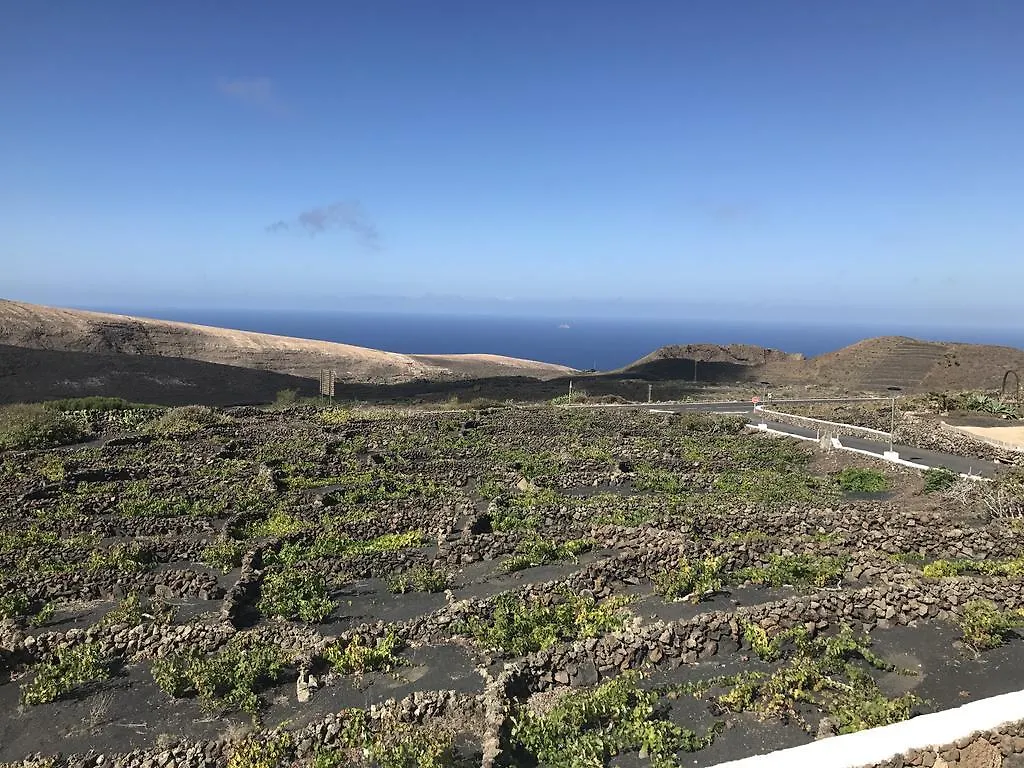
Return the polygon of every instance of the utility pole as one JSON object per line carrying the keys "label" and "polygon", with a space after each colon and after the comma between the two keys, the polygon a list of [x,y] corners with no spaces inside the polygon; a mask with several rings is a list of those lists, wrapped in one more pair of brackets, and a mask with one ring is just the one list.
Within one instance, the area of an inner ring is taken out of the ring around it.
{"label": "utility pole", "polygon": [[652,384],[648,384],[648,403],[652,403]]}
{"label": "utility pole", "polygon": [[573,388],[572,380],[570,380],[569,383],[567,404],[571,405],[572,394]]}

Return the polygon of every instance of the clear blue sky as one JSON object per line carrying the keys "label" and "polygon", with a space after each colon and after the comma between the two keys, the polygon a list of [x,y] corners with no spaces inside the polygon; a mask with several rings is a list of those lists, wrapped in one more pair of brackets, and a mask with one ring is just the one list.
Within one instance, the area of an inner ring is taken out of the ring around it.
{"label": "clear blue sky", "polygon": [[68,305],[339,307],[366,295],[534,299],[553,307],[572,297],[593,308],[614,297],[625,307],[651,300],[682,316],[745,303],[740,312],[786,314],[821,305],[924,320],[992,322],[1013,309],[1020,326],[1020,286],[1024,285],[1024,4],[1018,0],[802,0],[639,0],[381,0],[274,3],[3,0],[0,4],[0,296]]}

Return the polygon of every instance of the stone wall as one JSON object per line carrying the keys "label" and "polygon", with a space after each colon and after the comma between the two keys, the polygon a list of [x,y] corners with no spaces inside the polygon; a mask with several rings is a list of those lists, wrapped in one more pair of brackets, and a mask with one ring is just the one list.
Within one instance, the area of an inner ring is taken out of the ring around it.
{"label": "stone wall", "polygon": [[863,768],[904,768],[910,766],[921,766],[927,768],[1024,768],[1024,721],[1005,724],[988,731],[975,733],[944,745],[912,750],[882,762]]}
{"label": "stone wall", "polygon": [[[0,764],[0,768],[223,768],[242,744],[225,738],[206,741],[183,740],[167,747],[156,747],[117,754],[105,754],[95,751],[79,754],[50,756],[30,755],[18,763]],[[414,693],[400,700],[390,699],[367,710],[370,732],[385,733],[403,725],[425,725],[448,730],[453,722],[483,730],[485,694],[473,695],[450,691],[428,691]],[[308,764],[318,752],[344,747],[343,734],[346,722],[345,713],[332,713],[292,733],[283,758],[277,765]],[[250,743],[271,743],[277,734],[273,731],[256,731],[248,737]]]}

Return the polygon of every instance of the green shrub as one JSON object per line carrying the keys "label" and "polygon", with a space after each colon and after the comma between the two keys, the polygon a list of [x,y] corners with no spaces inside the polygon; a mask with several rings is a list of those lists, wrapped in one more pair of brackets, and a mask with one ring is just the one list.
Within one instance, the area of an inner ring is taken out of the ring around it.
{"label": "green shrub", "polygon": [[1001,402],[999,398],[985,393],[969,393],[965,398],[961,399],[959,405],[965,410],[985,413],[1007,417],[1014,417],[1018,414],[1016,409],[1012,404]]}
{"label": "green shrub", "polygon": [[[365,540],[347,540],[347,544],[343,542],[341,551],[336,552],[328,546],[329,538],[322,538],[315,542],[311,551],[314,557],[325,557],[341,555],[360,555],[398,552],[423,546],[425,542],[424,534],[416,529],[399,533],[384,534],[373,539]],[[318,545],[320,541],[324,542],[323,546]]]}
{"label": "green shrub", "polygon": [[955,559],[951,560],[941,559],[929,563],[922,568],[922,574],[927,577],[934,578],[954,577],[969,573],[991,576],[1000,576],[1014,578],[1024,577],[1024,555],[1010,560],[985,560]]}
{"label": "green shrub", "polygon": [[747,420],[741,417],[716,415],[692,412],[682,412],[671,417],[670,425],[673,431],[680,432],[686,435],[713,436],[736,436],[741,434],[745,431]]}
{"label": "green shrub", "polygon": [[[334,559],[391,553],[422,546],[425,540],[421,531],[408,531],[403,533],[391,533],[367,540],[353,539],[344,534],[322,533],[309,543],[299,542],[291,542],[283,545],[277,553],[268,553],[265,558],[265,563],[273,565],[291,566],[304,561],[326,558]],[[288,520],[298,523],[296,530],[304,530],[312,525],[283,514],[275,525],[286,531],[292,526]],[[322,521],[321,526],[329,527],[329,522]]]}
{"label": "green shrub", "polygon": [[566,641],[586,637],[595,637],[621,627],[625,621],[625,613],[621,610],[628,601],[626,598],[613,598],[599,604],[593,598],[565,593],[553,605],[542,605],[536,599],[524,600],[522,596],[512,593],[501,593],[493,600],[491,616],[474,616],[456,625],[456,632],[470,636],[487,649],[494,649],[517,656],[545,649],[558,641]]}
{"label": "green shrub", "polygon": [[134,573],[146,571],[151,567],[153,558],[151,552],[137,542],[128,544],[122,543],[116,544],[108,550],[96,549],[92,550],[86,560],[79,565],[68,563],[65,567],[83,567],[86,571],[93,573],[103,570],[111,570],[121,573]]}
{"label": "green shrub", "polygon": [[878,470],[850,467],[846,467],[835,476],[841,491],[848,493],[876,493],[888,490],[890,484],[884,473]]}
{"label": "green shrub", "polygon": [[347,424],[355,418],[354,411],[350,408],[333,405],[320,410],[318,414],[320,421],[327,425],[340,425]]}
{"label": "green shrub", "polygon": [[[511,532],[537,530],[543,517],[541,510],[554,508],[565,500],[555,491],[548,488],[534,488],[524,492],[499,490],[494,497],[496,503],[492,513],[492,526],[495,531]],[[485,492],[490,490],[482,486],[478,490],[483,498],[489,498]]]}
{"label": "green shrub", "polygon": [[689,487],[683,477],[677,472],[641,463],[636,469],[632,481],[632,486],[635,490],[652,493],[676,495],[689,493]]}
{"label": "green shrub", "polygon": [[640,689],[636,673],[628,673],[588,691],[573,692],[561,699],[546,714],[539,714],[524,705],[517,707],[511,719],[508,749],[514,755],[526,755],[526,762],[556,768],[578,768],[607,765],[612,758],[625,752],[636,751],[656,768],[672,768],[677,765],[676,754],[682,752],[691,752],[704,748],[713,740],[713,731],[702,738],[670,721],[666,707],[660,707],[658,693]]}
{"label": "green shrub", "polygon": [[388,587],[393,593],[400,594],[411,592],[424,592],[435,593],[444,591],[449,585],[449,575],[444,571],[424,565],[419,565],[392,577],[388,579]]}
{"label": "green shrub", "polygon": [[366,645],[361,635],[356,635],[346,643],[339,641],[328,646],[323,653],[323,657],[335,672],[342,674],[361,674],[371,671],[388,671],[404,662],[396,655],[404,648],[405,643],[394,630],[389,630],[384,637],[379,640],[372,646]]}
{"label": "green shrub", "polygon": [[977,652],[1002,645],[1014,630],[1024,627],[1024,610],[999,611],[990,601],[979,600],[966,605],[961,616],[956,619],[963,634],[964,644]]}
{"label": "green shrub", "polygon": [[168,624],[172,622],[177,610],[159,598],[151,598],[136,592],[132,592],[122,599],[118,605],[99,620],[95,626],[113,626],[121,624],[138,625],[146,623],[159,624]]}
{"label": "green shrub", "polygon": [[41,457],[38,466],[38,472],[44,479],[51,483],[60,483],[64,481],[66,477],[67,467],[64,460],[60,455],[48,453]]}
{"label": "green shrub", "polygon": [[11,619],[28,615],[30,606],[30,600],[24,592],[11,590],[4,585],[4,590],[0,595],[0,620],[7,619]]}
{"label": "green shrub", "polygon": [[866,638],[858,640],[847,626],[836,635],[811,638],[805,627],[799,626],[770,638],[763,628],[747,624],[745,634],[761,657],[769,661],[785,660],[769,674],[758,672],[745,673],[729,680],[729,690],[718,698],[720,705],[732,711],[750,711],[762,718],[801,719],[800,706],[810,704],[821,709],[838,723],[841,734],[903,721],[921,700],[911,693],[891,700],[883,694],[863,666],[889,671],[895,669],[870,650]]}
{"label": "green shrub", "polygon": [[297,404],[299,397],[299,391],[295,388],[288,388],[277,391],[273,407],[280,408],[285,408],[293,406]]}
{"label": "green shrub", "polygon": [[741,579],[748,579],[755,583],[774,587],[791,586],[814,586],[821,587],[840,582],[848,558],[840,556],[823,556],[810,554],[798,555],[772,555],[769,565],[742,569],[736,573]]}
{"label": "green shrub", "polygon": [[493,458],[498,463],[516,472],[524,478],[531,481],[546,477],[557,477],[563,470],[563,461],[551,451],[532,451],[517,447],[495,450]]}
{"label": "green shrub", "polygon": [[725,557],[710,557],[694,562],[685,559],[681,560],[677,569],[655,577],[654,581],[658,593],[671,600],[687,597],[695,603],[720,590],[723,584],[722,573]]}
{"label": "green shrub", "polygon": [[957,483],[959,479],[958,474],[946,469],[941,468],[937,469],[928,469],[923,472],[924,484],[924,493],[930,493],[941,492],[946,490]]}
{"label": "green shrub", "polygon": [[167,411],[159,418],[148,425],[148,431],[163,436],[178,436],[194,434],[210,425],[222,422],[224,418],[213,409],[205,406],[191,405],[171,409]]}
{"label": "green shrub", "polygon": [[738,501],[753,502],[765,504],[788,505],[798,502],[825,502],[835,494],[828,483],[817,477],[807,474],[804,470],[749,467],[741,468],[736,471],[727,471],[716,476],[713,483],[713,490],[716,497],[726,499],[733,503]]}
{"label": "green shrub", "polygon": [[449,768],[455,765],[453,754],[451,737],[417,728],[400,725],[380,734],[368,742],[364,748],[377,768]]}
{"label": "green shrub", "polygon": [[927,560],[925,555],[920,552],[912,551],[908,552],[893,553],[888,555],[888,559],[893,562],[922,566]]}
{"label": "green shrub", "polygon": [[201,562],[207,565],[218,568],[226,574],[234,568],[240,567],[243,559],[248,550],[248,545],[244,542],[232,540],[225,540],[216,542],[206,547],[201,554]]}
{"label": "green shrub", "polygon": [[211,503],[175,495],[170,492],[161,492],[143,481],[135,481],[128,484],[121,492],[117,507],[119,513],[131,517],[168,518],[187,517],[205,517],[221,514],[226,506],[222,499]]}
{"label": "green shrub", "polygon": [[43,662],[35,667],[35,677],[21,687],[20,700],[23,705],[30,706],[51,702],[61,698],[74,691],[90,684],[106,680],[111,677],[110,662],[102,654],[98,644],[94,643],[58,650],[54,659]]}
{"label": "green shrub", "polygon": [[575,560],[578,555],[591,549],[595,543],[589,539],[576,539],[567,541],[561,544],[556,544],[537,537],[520,542],[517,552],[504,560],[502,564],[502,569],[507,572],[513,572],[565,560]]}
{"label": "green shrub", "polygon": [[923,566],[922,571],[923,575],[930,578],[942,578],[959,576],[964,573],[973,572],[978,572],[986,566],[982,563],[978,563],[968,560],[949,560],[941,559],[929,563]]}
{"label": "green shrub", "polygon": [[263,615],[292,619],[297,618],[308,623],[319,623],[326,619],[338,604],[329,597],[325,578],[321,573],[303,571],[289,568],[284,570],[271,570],[263,579],[258,607]]}
{"label": "green shrub", "polygon": [[43,626],[53,617],[54,607],[52,603],[30,600],[25,592],[10,588],[0,577],[0,620],[11,619],[24,619],[34,626]]}
{"label": "green shrub", "polygon": [[452,746],[453,740],[450,735],[437,732],[427,726],[406,724],[390,718],[380,723],[377,732],[371,732],[365,710],[346,710],[347,717],[337,738],[338,747],[317,750],[310,764],[312,768],[347,768],[352,765],[353,753],[361,754],[365,761],[377,768],[452,768],[463,763],[455,763]]}
{"label": "green shrub", "polygon": [[97,411],[102,412],[124,410],[131,410],[141,408],[155,408],[160,406],[152,406],[130,403],[122,398],[98,396],[87,396],[89,397],[56,399],[44,402],[45,407],[57,411]]}
{"label": "green shrub", "polygon": [[226,768],[278,768],[285,763],[293,749],[293,738],[291,734],[285,731],[268,735],[249,736],[245,741],[234,747]]}
{"label": "green shrub", "polygon": [[571,396],[569,393],[552,398],[548,401],[551,406],[563,406],[572,403],[582,403],[588,401],[589,397],[587,390],[577,389],[572,391]]}
{"label": "green shrub", "polygon": [[39,404],[16,404],[0,406],[0,449],[14,449],[21,450],[50,448],[80,442],[88,437],[88,433],[82,424],[60,413]]}
{"label": "green shrub", "polygon": [[168,656],[152,662],[151,671],[155,682],[165,693],[175,698],[197,695],[204,707],[210,710],[241,710],[256,718],[263,704],[258,694],[261,689],[277,682],[281,677],[290,658],[280,647],[264,643],[245,635],[237,635],[215,653],[207,657],[195,652]]}

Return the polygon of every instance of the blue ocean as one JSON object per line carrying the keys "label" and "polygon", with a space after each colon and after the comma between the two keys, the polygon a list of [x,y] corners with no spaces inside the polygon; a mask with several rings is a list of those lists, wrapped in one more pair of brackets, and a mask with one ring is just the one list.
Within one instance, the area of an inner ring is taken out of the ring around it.
{"label": "blue ocean", "polygon": [[918,326],[807,325],[670,319],[524,317],[322,311],[286,311],[223,309],[172,309],[105,307],[106,311],[289,336],[334,341],[402,353],[490,353],[562,364],[582,369],[610,370],[625,366],[664,345],[694,343],[748,343],[813,356],[835,350],[862,339],[879,335],[906,335],[921,339],[986,343],[1024,347],[1024,330],[925,328]]}

